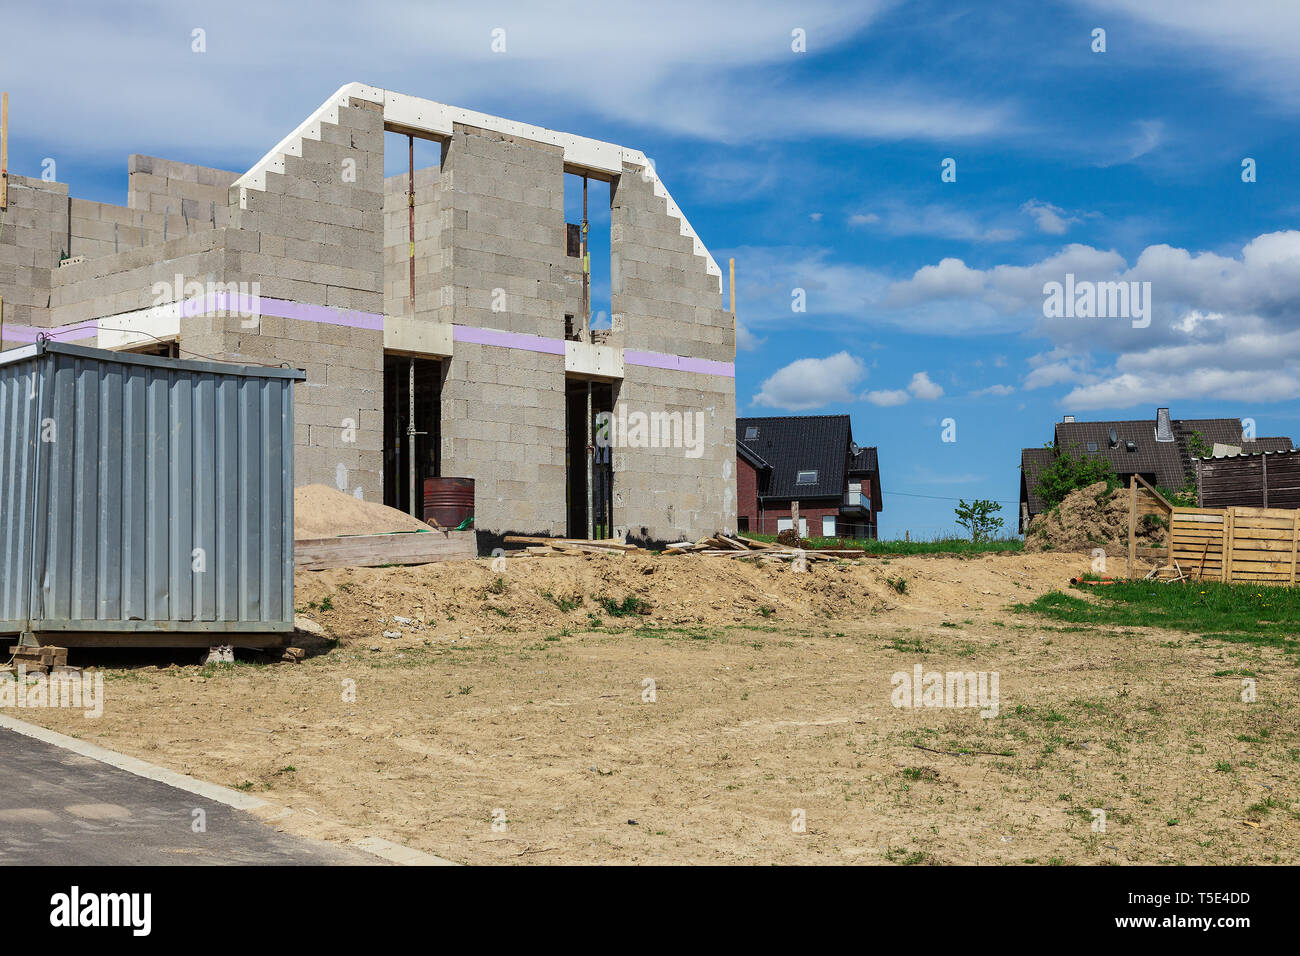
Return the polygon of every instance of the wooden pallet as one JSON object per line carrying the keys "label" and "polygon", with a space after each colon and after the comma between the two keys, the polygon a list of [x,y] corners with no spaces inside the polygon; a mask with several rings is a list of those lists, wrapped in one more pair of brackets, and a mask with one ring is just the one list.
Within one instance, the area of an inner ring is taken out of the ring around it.
{"label": "wooden pallet", "polygon": [[455,531],[414,532],[377,535],[363,535],[297,540],[294,547],[295,570],[319,570],[344,567],[370,567],[388,565],[412,565],[451,560],[466,560],[478,557],[476,531]]}

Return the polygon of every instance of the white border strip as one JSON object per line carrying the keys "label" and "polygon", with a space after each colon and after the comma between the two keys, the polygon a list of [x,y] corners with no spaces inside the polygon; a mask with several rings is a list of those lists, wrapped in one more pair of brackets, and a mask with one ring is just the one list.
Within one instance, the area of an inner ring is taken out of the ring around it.
{"label": "white border strip", "polygon": [[241,810],[252,810],[270,806],[269,802],[233,789],[205,782],[167,769],[0,713],[0,727],[93,759],[117,768]]}

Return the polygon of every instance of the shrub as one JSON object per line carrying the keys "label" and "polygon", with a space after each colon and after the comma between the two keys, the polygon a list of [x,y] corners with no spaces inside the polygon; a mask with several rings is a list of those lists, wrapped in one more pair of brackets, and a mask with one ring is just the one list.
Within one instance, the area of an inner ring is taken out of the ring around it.
{"label": "shrub", "polygon": [[1040,474],[1034,490],[1049,508],[1056,507],[1071,491],[1104,481],[1109,492],[1120,486],[1120,481],[1109,461],[1101,457],[1082,454],[1073,454],[1068,450],[1062,450]]}

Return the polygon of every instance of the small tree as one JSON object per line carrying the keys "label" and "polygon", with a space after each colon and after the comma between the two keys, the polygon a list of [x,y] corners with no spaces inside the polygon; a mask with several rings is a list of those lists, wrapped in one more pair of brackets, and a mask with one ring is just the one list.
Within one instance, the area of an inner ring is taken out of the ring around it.
{"label": "small tree", "polygon": [[957,522],[969,531],[974,542],[989,540],[1004,524],[1003,519],[994,515],[1002,510],[1001,504],[990,500],[978,499],[969,504],[961,498],[955,511]]}

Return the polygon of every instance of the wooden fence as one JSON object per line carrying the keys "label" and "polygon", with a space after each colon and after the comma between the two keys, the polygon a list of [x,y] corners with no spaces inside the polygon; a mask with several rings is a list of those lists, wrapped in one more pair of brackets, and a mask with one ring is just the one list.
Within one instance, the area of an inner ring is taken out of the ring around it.
{"label": "wooden fence", "polygon": [[1224,582],[1247,581],[1285,585],[1296,582],[1297,550],[1300,545],[1300,510],[1235,507],[1214,509],[1173,507],[1170,524],[1169,564],[1177,563],[1184,573],[1196,579],[1210,579]]}
{"label": "wooden fence", "polygon": [[[1129,487],[1129,546],[1127,576],[1133,577],[1135,561],[1137,556],[1136,534],[1138,521],[1150,513],[1163,518],[1169,524],[1173,506],[1148,483],[1138,475],[1131,475]],[[1166,533],[1166,546],[1172,541],[1171,534]]]}

